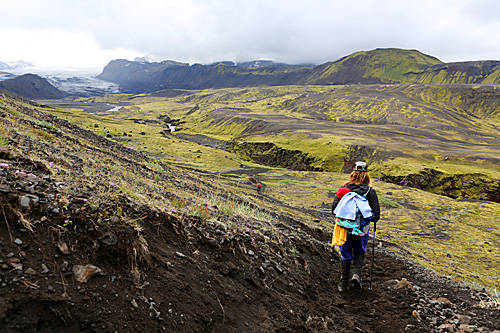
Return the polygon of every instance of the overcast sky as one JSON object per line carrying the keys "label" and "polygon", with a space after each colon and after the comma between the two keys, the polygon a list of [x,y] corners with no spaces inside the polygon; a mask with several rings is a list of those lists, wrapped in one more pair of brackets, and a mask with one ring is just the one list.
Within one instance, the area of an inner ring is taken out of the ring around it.
{"label": "overcast sky", "polygon": [[120,58],[132,60],[136,57],[146,56],[155,61],[174,60],[191,63],[209,63],[222,60],[241,61],[265,59],[295,64],[300,63],[318,64],[338,59],[353,52],[392,47],[417,50],[436,57],[445,62],[473,60],[500,60],[500,1],[494,0],[232,0],[0,0],[0,62],[22,60],[45,66],[103,67],[111,60]]}

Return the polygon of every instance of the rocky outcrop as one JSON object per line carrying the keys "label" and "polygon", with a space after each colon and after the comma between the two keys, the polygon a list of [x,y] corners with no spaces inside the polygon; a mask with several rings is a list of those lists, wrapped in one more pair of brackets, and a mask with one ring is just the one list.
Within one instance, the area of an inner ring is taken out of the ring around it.
{"label": "rocky outcrop", "polygon": [[500,180],[491,178],[486,175],[477,173],[459,174],[449,175],[431,168],[427,168],[416,174],[411,174],[404,176],[394,176],[382,174],[381,179],[384,181],[394,183],[399,185],[413,187],[457,199],[467,199],[486,200],[496,202],[500,202]]}
{"label": "rocky outcrop", "polygon": [[233,142],[227,143],[227,150],[235,153],[245,159],[254,161],[254,162],[268,166],[279,167],[300,171],[324,171],[321,167],[317,165],[318,161],[299,150],[289,150],[279,147],[273,143],[266,142],[262,143],[254,142],[243,142],[239,143]]}

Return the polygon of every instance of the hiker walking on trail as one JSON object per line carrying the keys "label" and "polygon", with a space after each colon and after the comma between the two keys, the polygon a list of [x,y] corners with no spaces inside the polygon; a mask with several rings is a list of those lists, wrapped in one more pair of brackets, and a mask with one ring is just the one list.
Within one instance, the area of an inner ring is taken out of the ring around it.
{"label": "hiker walking on trail", "polygon": [[349,287],[349,281],[351,266],[352,265],[351,289],[361,289],[361,283],[362,269],[366,251],[370,226],[370,222],[376,223],[380,217],[380,208],[377,194],[375,190],[369,186],[370,182],[370,178],[366,162],[356,162],[353,170],[350,175],[350,179],[344,186],[340,187],[336,193],[332,206],[332,212],[335,216],[336,224],[332,241],[332,246],[340,246],[341,258],[341,280],[337,287],[340,292],[346,292]]}

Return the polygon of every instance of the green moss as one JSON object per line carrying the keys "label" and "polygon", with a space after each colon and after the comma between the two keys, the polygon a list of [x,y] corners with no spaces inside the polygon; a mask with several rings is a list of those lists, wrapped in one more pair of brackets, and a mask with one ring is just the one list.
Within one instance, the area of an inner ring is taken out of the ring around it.
{"label": "green moss", "polygon": [[[191,212],[208,224],[215,215],[208,197],[201,197],[200,193],[223,191],[234,197],[233,203],[248,202],[261,213],[271,212],[293,217],[314,230],[320,227],[326,235],[331,234],[334,220],[327,214],[333,198],[333,192],[347,181],[349,175],[332,172],[313,172],[266,168],[264,172],[253,175],[265,186],[266,201],[256,195],[254,186],[250,186],[246,177],[228,177],[225,171],[237,171],[240,163],[253,167],[257,165],[244,162],[234,154],[201,146],[164,134],[161,122],[137,124],[129,118],[155,119],[164,114],[182,121],[183,130],[204,133],[206,128],[214,132],[233,117],[254,116],[276,125],[268,119],[285,114],[301,121],[309,121],[303,115],[314,116],[328,112],[338,99],[343,99],[341,105],[351,109],[353,119],[365,119],[364,114],[375,115],[374,110],[383,110],[385,119],[401,115],[386,107],[412,105],[402,109],[404,118],[417,122],[420,116],[443,110],[457,118],[469,116],[472,121],[467,129],[484,126],[484,133],[495,135],[493,128],[475,121],[494,122],[494,101],[483,98],[482,104],[464,95],[459,96],[453,88],[438,97],[434,88],[386,86],[367,90],[375,97],[363,96],[368,92],[362,87],[325,87],[256,89],[244,90],[238,89],[196,92],[190,100],[186,97],[164,99],[141,96],[131,100],[136,109],[128,107],[123,114],[95,116],[76,110],[47,110],[101,133],[104,127],[113,134],[133,131],[131,141],[124,144],[140,149],[155,158],[144,162],[139,170],[128,168],[122,159],[110,159],[109,155],[90,149],[84,153],[81,144],[75,152],[85,163],[81,173],[75,174],[82,188],[95,185],[103,203],[109,195],[119,191],[156,210]],[[377,225],[377,237],[402,247],[409,257],[440,273],[479,285],[496,286],[500,272],[498,251],[500,236],[498,225],[500,206],[494,203],[462,201],[381,181],[373,176],[372,185],[377,192],[382,206],[381,219]],[[479,173],[492,178],[498,168],[485,158],[457,156],[446,159],[446,151],[430,146],[434,141],[424,141],[428,146],[406,146],[401,143],[406,136],[398,136],[394,142],[391,136],[397,135],[401,124],[383,123],[375,127],[368,123],[346,122],[334,132],[315,128],[314,133],[298,131],[278,132],[253,132],[244,137],[245,141],[273,142],[280,147],[327,159],[342,161],[347,152],[372,159],[371,168],[373,175],[384,171],[418,173],[425,168],[432,168],[443,173],[442,183],[450,188],[463,180],[468,187],[487,182]],[[33,128],[6,111],[2,130],[29,136]],[[224,137],[257,128],[254,123],[237,121],[238,127],[219,136]],[[256,228],[289,226],[268,216],[254,224]],[[98,185],[92,174],[104,172],[112,183],[120,183],[120,187]],[[73,135],[68,132],[54,140],[39,135],[35,142],[53,144]],[[474,145],[483,154],[498,153],[497,149],[483,143]],[[467,135],[453,134],[450,139],[456,144],[466,139]],[[193,168],[194,160],[199,154],[205,167]],[[424,139],[424,135],[413,135],[408,142]],[[45,157],[33,150],[29,153],[41,160]],[[473,90],[475,94],[489,91],[482,87]],[[386,155],[388,150],[400,152],[399,156]],[[461,114],[460,105],[467,105],[467,113]],[[176,168],[176,164],[189,165],[190,169]],[[460,178],[458,173],[471,174],[470,178]],[[289,105],[282,111],[274,105]],[[431,103],[434,108],[424,107],[422,103]],[[58,176],[68,181],[68,174]],[[15,106],[18,113],[26,111]],[[320,212],[322,221],[316,222]],[[449,123],[451,119],[447,118],[442,123]]]}

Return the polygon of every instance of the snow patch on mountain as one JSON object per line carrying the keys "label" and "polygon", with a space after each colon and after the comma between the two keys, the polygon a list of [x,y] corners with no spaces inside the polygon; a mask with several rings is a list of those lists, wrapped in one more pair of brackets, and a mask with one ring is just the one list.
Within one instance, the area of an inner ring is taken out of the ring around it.
{"label": "snow patch on mountain", "polygon": [[43,77],[46,79],[53,85],[63,91],[67,92],[72,95],[77,95],[86,97],[106,94],[119,93],[119,85],[109,82],[98,79],[94,77],[79,77],[75,76],[71,77],[63,77],[56,75],[51,75]]}
{"label": "snow patch on mountain", "polygon": [[99,79],[95,77],[101,72],[101,69],[95,68],[50,67],[41,67],[25,61],[16,61],[14,62],[3,62],[7,67],[0,74],[0,81],[12,78],[21,75],[30,73],[39,75],[47,80],[51,84],[57,88],[72,95],[85,97],[116,93],[119,93],[119,85]]}

